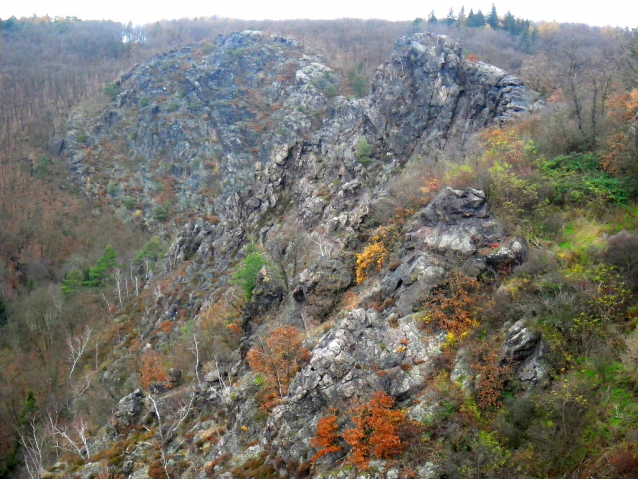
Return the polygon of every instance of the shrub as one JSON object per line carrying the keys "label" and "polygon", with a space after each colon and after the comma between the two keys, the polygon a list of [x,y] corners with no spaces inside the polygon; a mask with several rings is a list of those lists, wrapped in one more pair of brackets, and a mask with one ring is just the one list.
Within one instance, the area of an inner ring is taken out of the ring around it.
{"label": "shrub", "polygon": [[593,199],[600,199],[604,201],[624,205],[632,194],[631,186],[626,179],[614,177],[603,170],[602,163],[597,156],[590,154],[573,154],[568,156],[558,156],[552,159],[541,161],[539,167],[543,175],[550,180],[554,193],[549,199],[558,205],[586,205]]}
{"label": "shrub", "polygon": [[179,109],[179,104],[176,102],[173,102],[169,103],[166,109],[167,112],[173,112]]}
{"label": "shrub", "polygon": [[118,191],[118,187],[116,183],[112,180],[110,180],[107,185],[107,194],[112,197],[116,196]]}
{"label": "shrub", "polygon": [[149,348],[142,355],[140,361],[140,380],[143,388],[148,390],[153,383],[158,382],[166,382],[169,378],[167,373],[163,365],[164,358],[160,353]]}
{"label": "shrub", "polygon": [[244,294],[246,301],[250,301],[252,298],[252,293],[254,289],[258,273],[267,263],[267,262],[262,253],[256,251],[256,248],[253,244],[248,247],[248,253],[242,263],[240,269],[235,272],[233,276],[233,282],[239,285]]}
{"label": "shrub", "polygon": [[311,462],[315,462],[324,455],[337,452],[342,451],[342,447],[337,444],[338,438],[338,430],[337,417],[334,413],[332,414],[321,418],[317,425],[317,431],[315,436],[311,441],[310,446],[319,449],[316,454],[312,457]]}
{"label": "shrub", "polygon": [[638,235],[628,233],[623,231],[609,238],[606,247],[600,254],[601,259],[607,263],[616,267],[626,278],[630,287],[634,290],[638,288]]}
{"label": "shrub", "polygon": [[131,197],[128,196],[122,199],[122,203],[125,207],[127,210],[132,211],[135,207],[137,203],[135,199]]}
{"label": "shrub", "polygon": [[519,178],[516,174],[512,172],[512,166],[508,163],[496,159],[493,166],[489,170],[492,182],[489,192],[490,199],[493,204],[495,209],[499,216],[508,221],[515,223],[520,223],[522,219],[531,212],[531,210],[537,203],[538,198],[536,190],[536,185],[526,180]]}
{"label": "shrub", "polygon": [[361,137],[358,141],[355,148],[355,154],[357,159],[360,163],[365,165],[371,162],[370,153],[370,147],[365,137]]}
{"label": "shrub", "polygon": [[355,270],[355,280],[357,284],[361,284],[365,280],[369,273],[373,268],[380,271],[390,253],[390,250],[398,238],[398,234],[396,225],[391,225],[387,226],[381,226],[376,229],[369,242],[364,248],[362,252],[356,255]]}
{"label": "shrub", "polygon": [[157,205],[153,210],[153,216],[155,220],[163,222],[167,220],[170,212],[170,203],[166,202],[165,203],[161,205]]}
{"label": "shrub", "polygon": [[464,334],[478,325],[476,317],[480,306],[476,296],[470,293],[478,291],[478,281],[459,272],[450,272],[446,284],[433,290],[426,305],[426,313],[424,319],[425,324],[433,323],[450,333],[455,337]]}
{"label": "shrub", "polygon": [[34,176],[39,179],[44,179],[49,175],[49,171],[48,166],[49,162],[47,158],[43,156],[43,157],[39,158],[36,165],[34,169]]}
{"label": "shrub", "polygon": [[251,349],[246,356],[249,365],[252,370],[263,375],[265,379],[264,384],[264,398],[262,402],[262,407],[268,410],[276,405],[288,392],[288,386],[298,371],[297,356],[302,340],[298,329],[292,326],[283,326],[274,330],[265,338],[259,338],[259,344]]}
{"label": "shrub", "polygon": [[374,268],[378,271],[380,271],[389,253],[385,245],[381,242],[375,242],[365,246],[363,251],[357,255],[355,269],[356,284],[361,284],[366,278],[370,269]]}
{"label": "shrub", "polygon": [[112,100],[116,98],[119,93],[119,87],[114,83],[107,83],[104,88],[104,94]]}
{"label": "shrub", "polygon": [[405,420],[406,413],[402,411],[392,410],[395,400],[382,392],[375,392],[369,401],[354,407],[351,418],[353,428],[344,431],[343,438],[353,449],[349,459],[358,467],[366,468],[371,458],[389,459],[393,456],[401,453],[405,447],[399,436],[399,424]]}

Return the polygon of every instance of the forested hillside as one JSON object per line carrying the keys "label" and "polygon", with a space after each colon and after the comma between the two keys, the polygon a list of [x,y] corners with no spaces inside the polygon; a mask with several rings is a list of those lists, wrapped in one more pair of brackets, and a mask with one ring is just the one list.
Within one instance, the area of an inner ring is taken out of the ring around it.
{"label": "forested hillside", "polygon": [[494,10],[401,22],[363,20],[252,22],[218,18],[168,21],[144,26],[54,18],[0,19],[0,477],[60,478],[349,477],[561,477],[638,478],[638,263],[638,32],[573,24],[534,23]]}

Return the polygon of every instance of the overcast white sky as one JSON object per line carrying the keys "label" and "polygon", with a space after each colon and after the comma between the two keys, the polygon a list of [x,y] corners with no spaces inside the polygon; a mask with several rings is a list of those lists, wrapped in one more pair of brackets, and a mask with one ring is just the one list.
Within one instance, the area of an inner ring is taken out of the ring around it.
{"label": "overcast white sky", "polygon": [[445,17],[451,6],[457,14],[463,4],[467,14],[470,8],[488,13],[493,2],[500,17],[510,10],[515,16],[536,21],[550,21],[584,23],[597,26],[607,25],[634,28],[638,27],[638,0],[522,0],[490,1],[480,0],[470,1],[366,0],[205,0],[0,0],[0,19],[35,15],[66,16],[75,16],[82,19],[109,19],[126,23],[144,24],[163,19],[170,19],[217,16],[247,19],[284,19],[307,18],[311,19],[358,18],[377,18],[391,20],[412,20],[418,17],[426,17],[432,9],[439,18]]}

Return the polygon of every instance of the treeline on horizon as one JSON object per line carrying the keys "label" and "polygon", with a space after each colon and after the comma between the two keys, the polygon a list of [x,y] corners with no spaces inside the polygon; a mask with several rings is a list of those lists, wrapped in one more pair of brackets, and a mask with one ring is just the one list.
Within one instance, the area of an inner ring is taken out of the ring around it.
{"label": "treeline on horizon", "polygon": [[[533,37],[537,34],[537,30],[531,21],[515,17],[509,10],[502,18],[498,16],[494,3],[491,8],[490,12],[487,16],[482,13],[481,8],[475,14],[472,8],[467,16],[463,6],[457,16],[451,7],[446,17],[442,19],[437,18],[433,9],[429,14],[426,21],[428,25],[432,25],[441,24],[449,26],[455,26],[463,28],[483,28],[487,27],[493,30],[502,30],[514,35],[525,37]],[[413,21],[417,26],[425,20],[418,18]]]}

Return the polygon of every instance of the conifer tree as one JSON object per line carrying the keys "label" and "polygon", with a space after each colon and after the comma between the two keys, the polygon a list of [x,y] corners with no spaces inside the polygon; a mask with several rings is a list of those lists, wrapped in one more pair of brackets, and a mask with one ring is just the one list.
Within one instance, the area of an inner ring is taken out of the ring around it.
{"label": "conifer tree", "polygon": [[449,25],[453,25],[455,22],[455,17],[454,12],[452,8],[450,8],[449,12],[445,20],[445,24]]}
{"label": "conifer tree", "polygon": [[508,11],[505,16],[503,20],[503,29],[513,34],[515,34],[516,30],[516,20],[515,18],[510,11]]}
{"label": "conifer tree", "polygon": [[467,16],[466,18],[464,6],[462,6],[458,16],[456,22],[459,27],[463,27],[466,26],[467,20]]}
{"label": "conifer tree", "polygon": [[110,276],[111,271],[118,266],[116,260],[117,254],[112,246],[107,245],[104,250],[103,256],[99,258],[95,266],[91,267],[89,271],[88,279],[85,283],[86,286],[93,287],[98,287],[107,282]]}
{"label": "conifer tree", "polygon": [[496,5],[492,4],[491,11],[486,20],[486,22],[491,28],[495,30],[497,29],[499,25],[499,21],[495,6]]}
{"label": "conifer tree", "polygon": [[476,27],[476,16],[471,8],[467,18],[467,24],[466,22],[467,27]]}
{"label": "conifer tree", "polygon": [[486,23],[485,18],[485,17],[481,11],[480,8],[475,16],[475,18],[476,26],[480,28],[480,27],[484,27]]}

